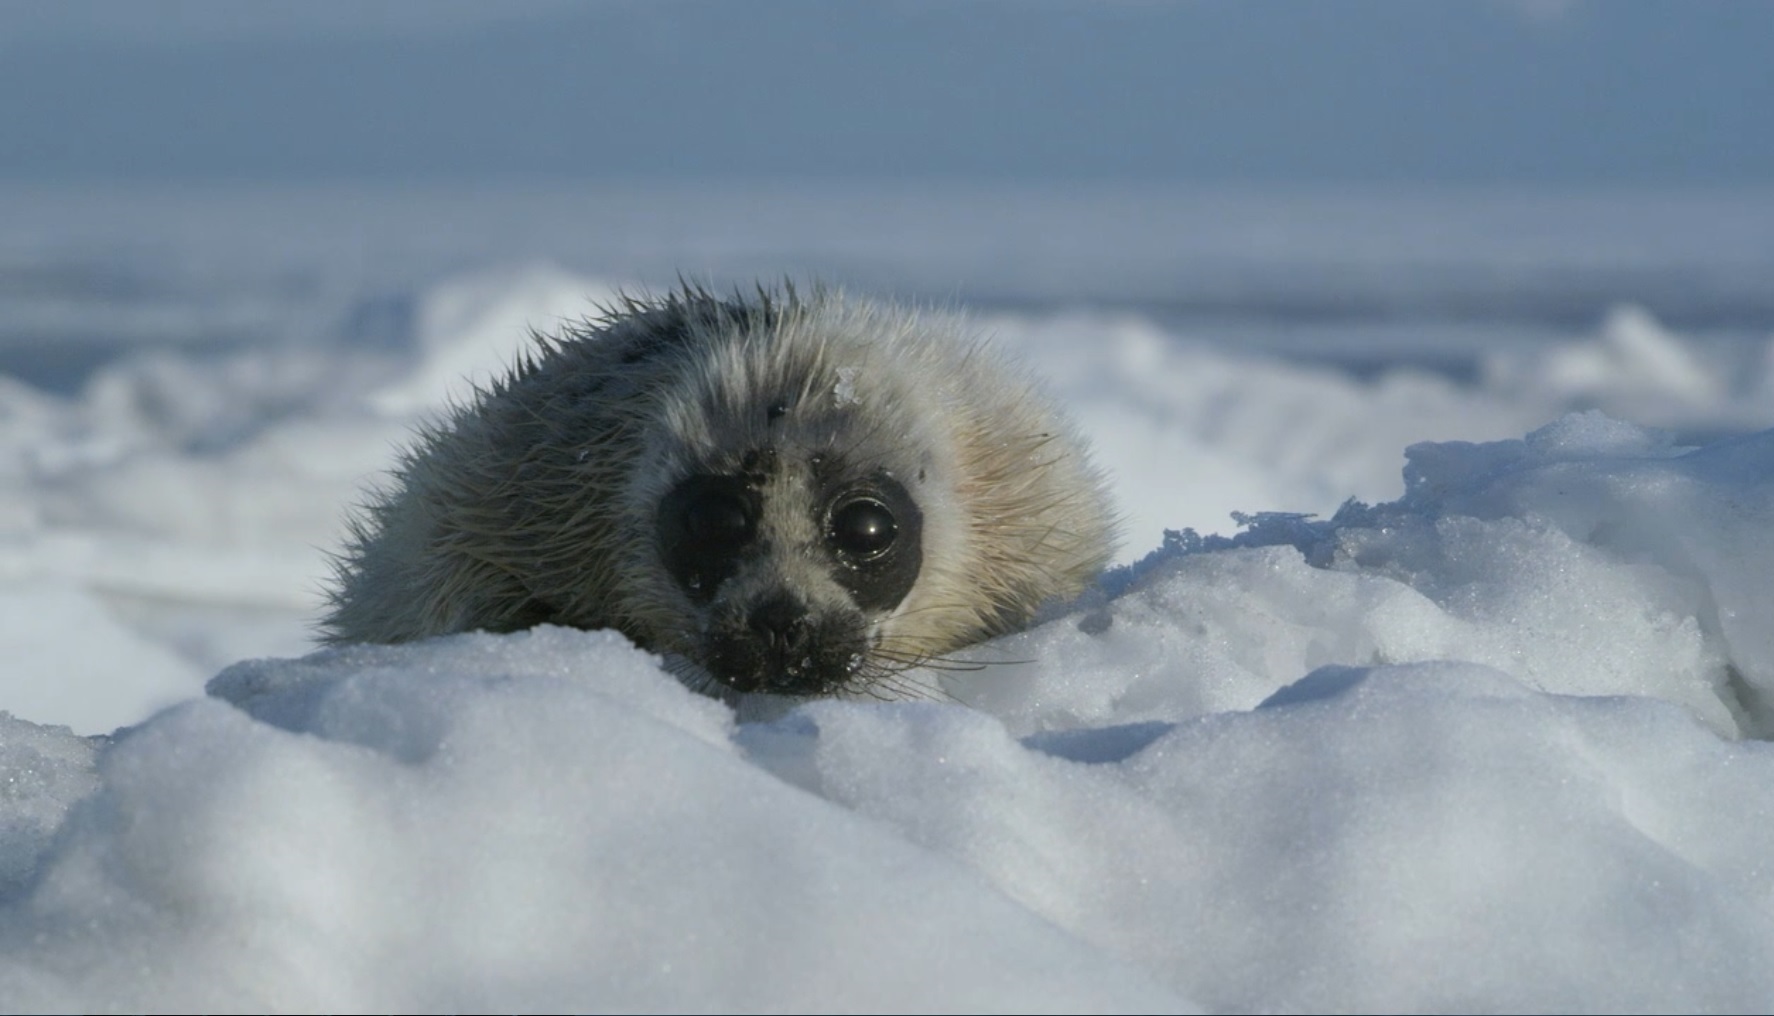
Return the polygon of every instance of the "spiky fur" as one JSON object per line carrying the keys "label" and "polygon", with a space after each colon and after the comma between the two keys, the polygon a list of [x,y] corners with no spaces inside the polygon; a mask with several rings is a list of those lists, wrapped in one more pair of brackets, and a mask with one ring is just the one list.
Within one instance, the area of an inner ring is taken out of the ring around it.
{"label": "spiky fur", "polygon": [[1027,623],[1042,601],[1076,594],[1109,559],[1113,525],[1103,485],[1077,437],[1027,377],[958,335],[954,321],[822,291],[723,298],[687,286],[654,299],[626,299],[596,319],[539,342],[508,375],[420,434],[387,487],[354,519],[322,630],[328,642],[399,642],[468,629],[516,630],[544,622],[621,630],[642,646],[697,662],[713,608],[692,603],[662,567],[655,534],[660,498],[685,474],[738,471],[748,455],[767,448],[777,464],[762,526],[780,554],[728,583],[784,583],[812,606],[848,604],[847,595],[803,548],[820,538],[810,512],[792,510],[817,468],[882,469],[903,482],[923,511],[922,567],[909,594],[885,616],[869,618],[874,659],[858,671],[858,686]]}

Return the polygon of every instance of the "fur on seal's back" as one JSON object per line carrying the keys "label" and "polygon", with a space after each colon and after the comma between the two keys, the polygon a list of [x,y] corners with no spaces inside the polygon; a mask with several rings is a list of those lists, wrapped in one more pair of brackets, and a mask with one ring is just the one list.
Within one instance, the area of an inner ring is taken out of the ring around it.
{"label": "fur on seal's back", "polygon": [[[784,584],[799,604],[847,609],[844,574],[820,558],[816,492],[850,474],[894,477],[915,503],[922,540],[914,584],[891,609],[865,611],[870,651],[893,663],[916,663],[1025,624],[1041,601],[1074,595],[1104,565],[1112,548],[1112,521],[1103,487],[1075,434],[1025,375],[958,335],[951,320],[822,291],[724,298],[688,287],[655,299],[626,299],[596,320],[544,337],[511,373],[421,432],[387,484],[354,520],[323,629],[329,642],[396,642],[469,629],[508,631],[543,623],[621,630],[643,646],[705,664],[712,612],[746,582]],[[661,555],[661,504],[687,476],[743,476],[761,492],[756,555],[774,556],[713,598],[669,572]]]}

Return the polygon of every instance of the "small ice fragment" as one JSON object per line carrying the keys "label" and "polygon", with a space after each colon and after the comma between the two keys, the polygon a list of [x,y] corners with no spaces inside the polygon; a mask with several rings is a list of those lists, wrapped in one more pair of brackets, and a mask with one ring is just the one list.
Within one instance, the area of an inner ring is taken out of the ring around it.
{"label": "small ice fragment", "polygon": [[846,406],[858,404],[860,400],[855,389],[855,380],[860,371],[858,367],[851,366],[837,368],[838,381],[833,391],[834,403],[839,406]]}

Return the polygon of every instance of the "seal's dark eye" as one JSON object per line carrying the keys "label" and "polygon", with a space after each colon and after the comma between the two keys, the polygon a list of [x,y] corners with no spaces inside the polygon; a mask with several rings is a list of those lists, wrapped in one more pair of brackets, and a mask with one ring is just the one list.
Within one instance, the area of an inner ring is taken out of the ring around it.
{"label": "seal's dark eye", "polygon": [[744,500],[730,492],[719,490],[710,490],[698,494],[685,509],[684,525],[691,540],[705,547],[732,546],[748,542],[752,536],[753,520]]}
{"label": "seal's dark eye", "polygon": [[837,549],[857,560],[866,560],[880,556],[892,546],[899,529],[892,513],[883,503],[872,498],[858,498],[836,509],[831,516],[829,535],[831,541]]}
{"label": "seal's dark eye", "polygon": [[757,493],[736,477],[702,474],[687,477],[662,497],[656,518],[657,548],[668,571],[693,602],[708,603],[720,585],[732,574],[757,537],[761,506]]}
{"label": "seal's dark eye", "polygon": [[[918,504],[904,485],[883,469],[860,478],[854,474],[825,490],[823,520],[826,553],[830,560],[830,575],[850,594],[855,606],[869,615],[878,615],[894,609],[911,591],[921,570],[923,515]],[[840,476],[845,472],[842,462],[835,464]]]}

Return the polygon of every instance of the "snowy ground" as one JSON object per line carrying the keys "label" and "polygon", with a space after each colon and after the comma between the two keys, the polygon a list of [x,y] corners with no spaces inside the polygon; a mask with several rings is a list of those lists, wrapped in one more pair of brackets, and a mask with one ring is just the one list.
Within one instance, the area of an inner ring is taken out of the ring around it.
{"label": "snowy ground", "polygon": [[[324,1009],[1757,1010],[1774,1004],[1774,924],[1774,580],[1774,361],[1769,202],[1296,199],[1280,216],[1251,197],[1076,203],[1052,197],[849,203],[777,196],[700,224],[679,195],[624,218],[586,198],[602,229],[566,240],[538,198],[455,207],[438,197],[308,209],[307,198],[0,195],[0,476],[0,974],[4,1009]],[[556,630],[304,654],[340,515],[423,413],[508,361],[525,328],[575,316],[619,282],[668,282],[674,266],[720,279],[813,270],[860,287],[970,303],[977,328],[1030,359],[1072,407],[1115,480],[1128,522],[1122,564],[1084,601],[976,653],[984,669],[945,678],[951,702],[722,705],[689,693],[619,636]]]}

